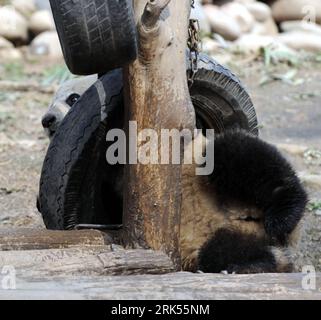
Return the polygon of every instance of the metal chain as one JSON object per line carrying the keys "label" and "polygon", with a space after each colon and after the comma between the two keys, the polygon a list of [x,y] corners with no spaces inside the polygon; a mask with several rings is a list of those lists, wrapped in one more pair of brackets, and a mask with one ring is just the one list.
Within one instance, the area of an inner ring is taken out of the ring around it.
{"label": "metal chain", "polygon": [[195,0],[191,0],[191,7],[194,8],[196,7],[194,7],[195,3]]}
{"label": "metal chain", "polygon": [[189,50],[190,68],[189,76],[188,79],[189,85],[190,87],[193,83],[195,75],[198,70],[198,57],[200,49],[200,43],[201,41],[200,36],[200,32],[199,21],[196,19],[190,19],[189,23],[188,32],[188,46]]}

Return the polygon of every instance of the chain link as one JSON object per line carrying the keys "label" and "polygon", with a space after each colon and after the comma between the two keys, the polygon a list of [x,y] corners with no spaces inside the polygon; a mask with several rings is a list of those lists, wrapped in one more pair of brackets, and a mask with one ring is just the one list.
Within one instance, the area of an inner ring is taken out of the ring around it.
{"label": "chain link", "polygon": [[189,23],[188,32],[188,46],[189,50],[190,68],[189,76],[188,79],[189,85],[190,87],[193,83],[195,75],[198,70],[198,57],[200,49],[200,45],[201,41],[200,36],[200,32],[199,21],[196,19],[190,19]]}

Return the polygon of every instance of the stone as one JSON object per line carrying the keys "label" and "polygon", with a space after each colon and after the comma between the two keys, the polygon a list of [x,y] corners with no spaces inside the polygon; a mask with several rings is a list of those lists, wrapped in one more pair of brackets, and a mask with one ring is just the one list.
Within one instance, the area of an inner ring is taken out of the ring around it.
{"label": "stone", "polygon": [[304,154],[308,149],[308,147],[303,145],[287,144],[277,144],[277,148],[286,153],[290,155],[299,156],[303,156]]}
{"label": "stone", "polygon": [[321,187],[321,175],[312,174],[304,173],[306,172],[301,172],[299,175],[299,177],[306,186],[308,187],[320,189]]}
{"label": "stone", "polygon": [[321,0],[278,0],[272,4],[272,14],[276,22],[281,22],[291,20],[300,20],[304,19],[306,21],[310,21],[314,22],[321,23]]}
{"label": "stone", "polygon": [[266,47],[275,43],[275,41],[273,37],[269,36],[258,35],[252,34],[247,34],[243,35],[236,41],[235,42],[231,48],[231,49],[235,51],[239,51],[247,53],[258,53],[260,49]]}
{"label": "stone", "polygon": [[315,33],[316,34],[321,35],[321,26],[318,25],[312,22],[308,22],[297,20],[293,21],[285,21],[280,24],[280,27],[282,31],[286,32],[299,31]]}
{"label": "stone", "polygon": [[319,150],[315,148],[309,148],[304,154],[304,162],[306,165],[321,166],[321,150]]}
{"label": "stone", "polygon": [[248,32],[253,28],[255,20],[253,16],[245,6],[239,3],[235,2],[231,2],[226,4],[221,7],[222,12],[224,13],[233,19],[238,23],[242,33],[244,33]]}
{"label": "stone", "polygon": [[19,13],[28,18],[36,11],[36,7],[35,2],[34,0],[13,0],[12,3],[13,6]]}
{"label": "stone", "polygon": [[279,31],[278,32],[278,28],[272,17],[271,17],[264,22],[256,22],[254,25],[253,29],[251,30],[251,34],[262,35],[269,35],[273,36],[278,35]]}
{"label": "stone", "polygon": [[260,2],[245,2],[244,5],[251,14],[252,14],[256,21],[260,22],[264,22],[268,19],[272,17],[272,12],[269,6],[264,3]]}
{"label": "stone", "polygon": [[31,42],[30,49],[31,54],[36,55],[45,55],[51,58],[56,59],[62,58],[62,52],[58,36],[56,32],[54,31],[47,31],[45,32],[44,32],[39,35]]}
{"label": "stone", "polygon": [[35,4],[37,8],[37,9],[42,10],[48,10],[50,11],[51,9],[49,0],[35,0]]}
{"label": "stone", "polygon": [[227,51],[223,51],[219,53],[215,53],[215,60],[223,66],[228,65],[235,59],[235,56],[230,53]]}
{"label": "stone", "polygon": [[255,0],[230,0],[233,1],[243,4],[254,3],[257,1]]}
{"label": "stone", "polygon": [[211,5],[204,5],[204,11],[207,17],[213,32],[217,33],[227,40],[233,41],[239,38],[241,34],[241,30],[239,25],[234,19],[223,12],[217,6]]}
{"label": "stone", "polygon": [[20,60],[23,58],[21,51],[15,48],[3,48],[5,49],[0,49],[0,60],[3,61],[7,61],[5,62]]}
{"label": "stone", "polygon": [[42,10],[34,13],[31,17],[29,23],[29,29],[33,34],[37,35],[41,33],[46,31],[55,30],[55,25],[52,13],[46,10]]}
{"label": "stone", "polygon": [[308,32],[298,31],[294,31],[292,32],[288,32],[279,34],[277,38],[278,41],[291,48],[297,50],[302,50],[319,53],[321,52],[321,35],[316,34]]}
{"label": "stone", "polygon": [[206,53],[210,54],[214,52],[219,50],[221,47],[219,42],[207,37],[204,37],[202,41],[202,51],[206,52]]}
{"label": "stone", "polygon": [[23,16],[16,10],[14,8],[9,6],[0,7],[0,36],[12,41],[20,41],[25,42],[28,37],[28,28],[27,21],[24,16]]}
{"label": "stone", "polygon": [[0,36],[0,49],[5,49],[12,48],[14,47],[12,43],[6,39]]}

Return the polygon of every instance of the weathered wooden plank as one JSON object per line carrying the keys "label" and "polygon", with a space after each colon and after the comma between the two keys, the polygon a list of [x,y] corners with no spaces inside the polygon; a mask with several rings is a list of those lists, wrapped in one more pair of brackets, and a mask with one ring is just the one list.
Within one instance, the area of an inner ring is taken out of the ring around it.
{"label": "weathered wooden plank", "polygon": [[[303,274],[267,274],[243,275],[197,274],[185,273],[181,272],[163,275],[149,275],[106,277],[80,277],[53,279],[49,277],[40,279],[17,279],[17,290],[0,290],[0,299],[156,299],[252,299],[265,299],[269,300],[282,299],[308,299],[321,300],[321,294],[320,290],[307,291],[303,289],[301,283]],[[317,285],[321,286],[320,275],[317,275]]]}
{"label": "weathered wooden plank", "polygon": [[81,245],[84,246],[98,246],[112,243],[112,238],[105,233],[97,230],[86,230],[64,231],[56,231],[41,229],[32,229],[21,228],[17,229],[0,229],[0,250],[33,250],[40,249],[63,248]]}
{"label": "weathered wooden plank", "polygon": [[159,274],[166,273],[174,271],[173,264],[166,254],[149,250],[138,249],[134,250],[124,250],[121,246],[111,245],[110,246],[86,247],[79,247],[64,249],[32,250],[16,251],[0,251],[0,266],[10,265],[15,268],[17,275],[22,275],[29,278],[54,276],[55,277],[64,276],[98,275]]}

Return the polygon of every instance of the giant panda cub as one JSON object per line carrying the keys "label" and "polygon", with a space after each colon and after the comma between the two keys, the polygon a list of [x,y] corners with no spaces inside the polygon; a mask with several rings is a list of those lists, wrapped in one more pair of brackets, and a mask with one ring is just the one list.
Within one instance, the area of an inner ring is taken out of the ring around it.
{"label": "giant panda cub", "polygon": [[291,166],[275,147],[242,130],[232,130],[216,135],[214,141],[208,141],[200,133],[194,141],[195,144],[203,144],[214,143],[214,172],[209,176],[195,176],[195,165],[183,165],[183,194],[181,218],[181,235],[180,244],[183,269],[189,271],[199,270],[214,273],[224,271],[234,273],[291,272],[292,268],[290,246],[296,239],[299,223],[304,213],[307,201],[307,195]]}
{"label": "giant panda cub", "polygon": [[[214,143],[214,172],[209,176],[195,176],[195,165],[183,165],[183,185],[181,219],[181,229],[180,246],[183,270],[190,271],[199,271],[215,273],[223,271],[239,273],[290,272],[292,268],[290,246],[295,241],[300,220],[303,216],[307,200],[307,195],[291,166],[275,147],[242,130],[231,130],[216,135],[214,141],[208,141],[200,133],[193,142],[200,145],[205,149],[205,144]],[[64,84],[57,92],[49,109],[42,122],[44,127],[50,139],[74,101],[95,82],[97,76],[90,76],[71,80],[68,85]],[[122,182],[122,172],[118,180]],[[194,147],[192,143],[187,148]]]}
{"label": "giant panda cub", "polygon": [[[97,75],[91,75],[89,76],[81,77],[72,79],[65,82],[60,86],[54,95],[52,100],[46,112],[41,119],[41,123],[47,137],[51,140],[60,124],[70,109],[87,89],[97,81]],[[36,205],[39,212],[40,212],[40,207],[39,198],[37,195],[37,200]]]}
{"label": "giant panda cub", "polygon": [[87,89],[97,81],[97,75],[90,75],[92,76],[81,77],[72,79],[63,83],[58,89],[53,98],[50,104],[48,109],[45,114],[42,118],[41,122],[47,136],[51,139],[55,133],[61,122],[69,110],[73,105]]}

